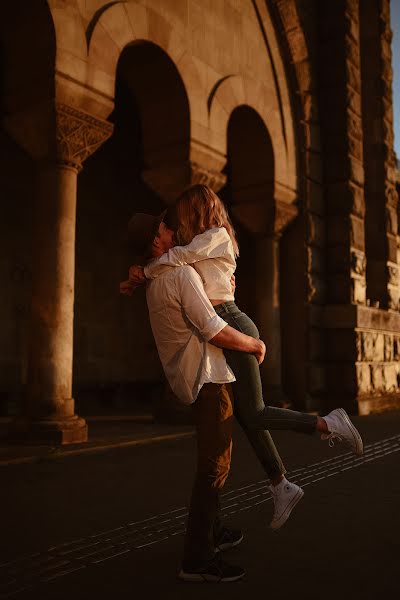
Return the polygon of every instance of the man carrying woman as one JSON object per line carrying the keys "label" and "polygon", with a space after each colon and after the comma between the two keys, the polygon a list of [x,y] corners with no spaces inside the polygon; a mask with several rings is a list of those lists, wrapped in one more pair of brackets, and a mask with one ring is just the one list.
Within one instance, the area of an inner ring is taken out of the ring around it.
{"label": "man carrying woman", "polygon": [[[235,304],[231,283],[239,251],[234,230],[222,202],[208,186],[196,185],[185,191],[178,199],[173,211],[163,216],[152,244],[152,259],[144,267],[134,266],[130,269],[129,280],[121,284],[121,292],[131,294],[134,287],[148,279],[147,298],[153,332],[166,376],[175,394],[184,402],[191,396],[195,413],[198,394],[205,382],[215,381],[220,375],[209,380],[196,370],[196,349],[192,352],[185,347],[185,361],[179,366],[184,370],[170,369],[170,357],[165,355],[157,339],[182,339],[183,330],[166,331],[170,324],[168,303],[170,295],[159,283],[164,280],[197,276],[196,283],[197,291],[202,287],[207,297],[206,311],[211,319],[220,319],[219,326],[224,325],[216,336],[202,338],[223,349],[231,378],[219,379],[218,384],[236,380],[233,384],[235,416],[245,432],[270,481],[274,504],[274,514],[271,523],[272,529],[278,529],[285,523],[294,507],[303,496],[303,489],[285,479],[285,469],[268,429],[286,429],[310,434],[317,432],[332,445],[335,440],[346,442],[358,456],[363,450],[361,437],[343,409],[337,409],[324,417],[264,405],[259,369],[263,355],[259,348],[256,352],[249,339],[261,344],[256,326]],[[205,342],[202,357],[209,366],[221,361],[221,353]],[[198,374],[190,380],[186,396],[180,388],[182,381],[186,379],[186,372],[194,370]],[[186,311],[188,307],[183,303],[184,294],[176,299],[187,317],[186,328],[196,324]],[[131,219],[130,228],[134,238],[139,239],[138,219],[144,218],[136,215]],[[217,338],[225,333],[230,337],[229,342]],[[227,471],[217,486],[222,487],[227,475]],[[192,500],[199,495],[195,484]],[[174,223],[164,223],[174,215]],[[242,337],[233,339],[234,333]],[[210,429],[205,438],[210,439]],[[169,238],[165,244],[166,231]],[[191,517],[189,517],[189,538]]]}

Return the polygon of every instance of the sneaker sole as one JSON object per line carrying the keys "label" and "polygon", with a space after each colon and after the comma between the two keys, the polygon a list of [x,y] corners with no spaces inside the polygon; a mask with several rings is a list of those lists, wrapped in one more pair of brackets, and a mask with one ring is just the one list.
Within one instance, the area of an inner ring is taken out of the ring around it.
{"label": "sneaker sole", "polygon": [[349,418],[346,411],[342,408],[336,409],[340,414],[348,427],[353,437],[354,442],[355,446],[355,450],[354,451],[357,456],[363,456],[363,442],[361,437],[358,431],[352,423]]}
{"label": "sneaker sole", "polygon": [[238,581],[244,577],[245,572],[239,575],[223,578],[217,576],[204,574],[186,573],[182,570],[178,573],[178,578],[185,582],[198,583],[226,583]]}
{"label": "sneaker sole", "polygon": [[290,503],[280,517],[270,525],[271,529],[275,531],[282,527],[283,525],[288,519],[292,511],[300,500],[304,497],[304,491],[300,488],[297,493],[293,498]]}
{"label": "sneaker sole", "polygon": [[234,542],[226,542],[228,543],[221,544],[215,548],[215,551],[216,553],[225,551],[232,548],[237,546],[238,545],[242,542],[244,536],[242,535],[240,539],[239,539]]}

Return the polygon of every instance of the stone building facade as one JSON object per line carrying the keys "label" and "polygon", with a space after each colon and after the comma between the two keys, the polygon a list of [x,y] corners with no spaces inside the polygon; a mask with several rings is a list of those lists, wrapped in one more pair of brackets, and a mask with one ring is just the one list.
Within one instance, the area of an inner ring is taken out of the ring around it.
{"label": "stone building facade", "polygon": [[267,398],[275,402],[286,400],[298,409],[317,411],[340,405],[362,414],[400,405],[400,258],[393,125],[390,12],[389,0],[336,0],[330,3],[311,0],[36,0],[3,6],[0,33],[1,186],[3,201],[1,221],[0,374],[1,411],[19,404],[14,432],[38,439],[71,443],[86,440],[87,426],[73,400],[73,390],[126,386],[142,390],[163,380],[150,330],[142,292],[128,300],[117,293],[131,260],[124,237],[129,216],[135,211],[159,212],[189,183],[205,182],[222,195],[237,229],[242,252],[237,273],[237,302],[254,318],[269,349],[262,373]]}

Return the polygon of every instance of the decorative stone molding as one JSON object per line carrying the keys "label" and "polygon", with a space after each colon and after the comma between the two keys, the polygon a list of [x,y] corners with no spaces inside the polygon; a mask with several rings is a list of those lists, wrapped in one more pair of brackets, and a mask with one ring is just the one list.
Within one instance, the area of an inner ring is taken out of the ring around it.
{"label": "decorative stone molding", "polygon": [[56,108],[56,130],[57,144],[56,148],[57,160],[62,164],[70,166],[79,170],[82,168],[82,163],[102,145],[112,134],[113,130],[113,126],[110,122],[102,120],[62,103],[57,103]]}
{"label": "decorative stone molding", "polygon": [[366,273],[366,258],[364,252],[359,252],[352,249],[350,259],[352,275],[358,275],[364,277]]}
{"label": "decorative stone molding", "polygon": [[396,209],[392,206],[387,205],[386,208],[386,229],[387,233],[394,235],[397,235],[398,229],[398,222],[397,213]]}
{"label": "decorative stone molding", "polygon": [[213,191],[218,192],[226,183],[226,175],[220,172],[204,167],[198,163],[190,161],[191,179],[190,184],[201,184],[209,186]]}
{"label": "decorative stone molding", "polygon": [[398,283],[399,277],[399,273],[398,266],[394,264],[389,264],[388,262],[387,266],[388,278],[388,283],[397,285]]}
{"label": "decorative stone molding", "polygon": [[169,205],[174,203],[177,197],[187,186],[195,184],[202,184],[207,185],[217,192],[222,188],[226,181],[226,176],[217,170],[204,166],[197,162],[186,160],[178,163],[166,164],[152,168],[146,169],[142,174],[143,181],[154,191],[160,196],[165,203]]}
{"label": "decorative stone molding", "polygon": [[296,217],[298,214],[298,209],[296,205],[292,204],[287,204],[281,201],[276,200],[275,207],[274,230],[274,235],[280,236],[288,226]]}

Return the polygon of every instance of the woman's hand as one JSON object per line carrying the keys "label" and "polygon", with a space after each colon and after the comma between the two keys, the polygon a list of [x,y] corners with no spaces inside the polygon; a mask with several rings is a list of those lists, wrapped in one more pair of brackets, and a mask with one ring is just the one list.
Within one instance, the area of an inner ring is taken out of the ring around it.
{"label": "woman's hand", "polygon": [[145,282],[146,278],[144,274],[144,268],[138,265],[134,265],[129,268],[129,282],[130,282],[135,286],[143,284]]}

